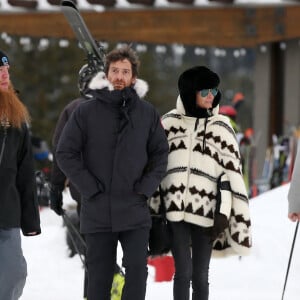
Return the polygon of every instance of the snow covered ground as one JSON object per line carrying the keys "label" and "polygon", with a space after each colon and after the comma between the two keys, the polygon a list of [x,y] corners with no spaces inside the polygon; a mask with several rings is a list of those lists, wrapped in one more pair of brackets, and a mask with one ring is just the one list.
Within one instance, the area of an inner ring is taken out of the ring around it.
{"label": "snow covered ground", "polygon": [[[280,300],[283,288],[286,270],[296,224],[291,222],[287,219],[287,195],[289,184],[265,193],[250,201],[253,231],[253,250],[250,256],[241,258],[233,257],[222,259],[212,259],[210,273],[210,300]],[[83,267],[78,255],[72,258],[68,258],[68,251],[65,241],[65,229],[62,225],[62,219],[48,209],[41,210],[42,234],[36,237],[23,237],[23,247],[28,266],[28,278],[21,300],[82,300]],[[285,294],[285,300],[300,300],[300,254],[300,232],[298,236],[295,246],[293,258]],[[150,266],[149,273],[146,300],[172,300],[172,282],[154,282],[154,269]],[[67,193],[64,199],[68,199]]]}

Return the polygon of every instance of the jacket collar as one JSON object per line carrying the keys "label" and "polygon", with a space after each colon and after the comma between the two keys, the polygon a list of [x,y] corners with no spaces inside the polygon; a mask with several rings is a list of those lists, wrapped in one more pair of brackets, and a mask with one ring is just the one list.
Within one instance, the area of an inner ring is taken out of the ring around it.
{"label": "jacket collar", "polygon": [[[110,91],[114,91],[113,87],[110,82],[106,79],[105,73],[102,71],[96,74],[91,81],[88,86],[90,90],[96,90],[107,89]],[[147,82],[141,79],[137,79],[135,83],[132,87],[136,92],[139,97],[142,98],[145,96],[148,91],[149,88]]]}
{"label": "jacket collar", "polygon": [[[178,95],[176,103],[176,108],[178,112],[182,115],[186,115],[186,112],[181,98],[180,95]],[[219,112],[219,105],[218,105],[212,109],[210,114],[213,115],[217,115]]]}

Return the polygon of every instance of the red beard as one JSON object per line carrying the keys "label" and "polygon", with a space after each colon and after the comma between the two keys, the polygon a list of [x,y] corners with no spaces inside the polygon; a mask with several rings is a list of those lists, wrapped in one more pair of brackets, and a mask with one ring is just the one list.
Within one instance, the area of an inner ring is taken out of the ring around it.
{"label": "red beard", "polygon": [[1,90],[0,88],[0,122],[5,124],[4,125],[8,123],[9,125],[14,127],[19,128],[21,127],[22,123],[27,123],[31,120],[30,119],[28,111],[24,105],[19,99],[16,94],[11,84],[8,89],[9,90]]}

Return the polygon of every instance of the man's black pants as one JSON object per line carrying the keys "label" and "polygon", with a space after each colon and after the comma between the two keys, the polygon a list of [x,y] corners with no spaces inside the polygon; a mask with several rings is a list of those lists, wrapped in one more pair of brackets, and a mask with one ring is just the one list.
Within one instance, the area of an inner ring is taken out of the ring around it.
{"label": "man's black pants", "polygon": [[110,232],[101,232],[86,234],[85,238],[87,246],[87,251],[86,260],[88,272],[88,291],[87,300],[111,300],[110,293],[115,269],[118,240],[122,246],[123,256],[122,264],[125,269],[125,283],[122,294],[122,300],[144,300],[146,292],[146,284],[148,272],[147,267],[147,251],[149,235],[149,228],[140,228],[138,229],[114,233]]}

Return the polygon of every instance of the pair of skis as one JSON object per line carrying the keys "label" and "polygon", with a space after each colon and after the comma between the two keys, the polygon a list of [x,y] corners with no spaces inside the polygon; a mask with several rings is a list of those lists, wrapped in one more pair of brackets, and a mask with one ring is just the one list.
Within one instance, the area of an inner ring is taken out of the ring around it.
{"label": "pair of skis", "polygon": [[61,3],[61,9],[64,15],[72,29],[81,47],[85,53],[87,58],[87,62],[89,67],[95,75],[98,71],[103,71],[104,67],[105,57],[105,53],[104,48],[95,41],[92,36],[86,24],[80,14],[76,6],[73,1],[69,0],[63,0]]}

